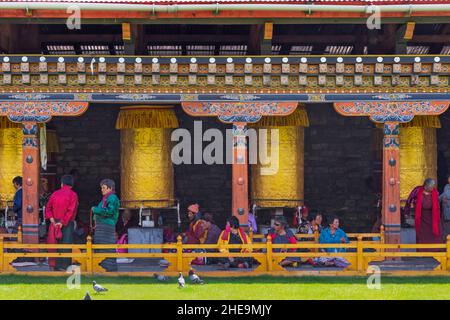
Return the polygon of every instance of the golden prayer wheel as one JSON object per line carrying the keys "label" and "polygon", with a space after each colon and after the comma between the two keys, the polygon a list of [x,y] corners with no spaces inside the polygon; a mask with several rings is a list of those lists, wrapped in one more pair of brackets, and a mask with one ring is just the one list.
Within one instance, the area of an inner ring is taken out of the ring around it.
{"label": "golden prayer wheel", "polygon": [[22,129],[18,127],[11,127],[9,128],[0,128],[0,205],[3,209],[7,202],[12,201],[16,190],[14,189],[12,181],[15,176],[22,176]]}
{"label": "golden prayer wheel", "polygon": [[260,161],[252,166],[251,177],[251,195],[253,203],[260,207],[268,208],[279,207],[294,207],[303,205],[304,193],[304,127],[310,126],[304,106],[299,106],[293,114],[283,117],[264,117],[255,125],[260,129],[268,129],[267,134],[267,153],[268,159],[272,158],[272,152],[273,148],[270,129],[278,129],[279,149],[278,170],[271,174],[264,174],[263,170],[273,166],[273,162],[268,165],[261,164]]}
{"label": "golden prayer wheel", "polygon": [[160,208],[174,206],[174,176],[171,158],[171,129],[178,127],[178,123],[173,107],[161,106],[131,106],[121,108],[116,124],[116,129],[121,129],[121,201],[124,207],[129,208],[149,207]]}
{"label": "golden prayer wheel", "polygon": [[438,116],[416,116],[410,123],[402,124],[400,128],[400,195],[402,200],[407,199],[413,188],[422,184],[426,178],[430,178],[437,179],[437,152],[436,129],[441,127]]}

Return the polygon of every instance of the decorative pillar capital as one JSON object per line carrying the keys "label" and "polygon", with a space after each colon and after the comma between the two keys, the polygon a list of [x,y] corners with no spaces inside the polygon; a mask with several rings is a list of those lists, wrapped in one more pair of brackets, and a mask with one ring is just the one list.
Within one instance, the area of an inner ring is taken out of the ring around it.
{"label": "decorative pillar capital", "polygon": [[383,140],[384,146],[383,144],[384,149],[399,149],[400,144],[399,137],[399,131],[400,126],[398,122],[385,122],[383,126],[384,139]]}

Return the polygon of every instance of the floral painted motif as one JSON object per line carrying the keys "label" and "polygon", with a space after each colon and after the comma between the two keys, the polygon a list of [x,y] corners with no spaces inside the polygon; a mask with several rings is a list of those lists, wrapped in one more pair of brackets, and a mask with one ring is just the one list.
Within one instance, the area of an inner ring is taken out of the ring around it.
{"label": "floral painted motif", "polygon": [[88,102],[50,102],[34,101],[32,102],[26,101],[24,102],[0,102],[0,115],[8,117],[12,122],[48,122],[52,116],[76,116],[80,115],[86,111],[88,106]]}
{"label": "floral painted motif", "polygon": [[270,101],[272,102],[183,102],[182,106],[185,112],[193,116],[217,116],[222,121],[226,123],[242,122],[251,123],[259,121],[262,116],[283,116],[288,115],[295,111],[298,102],[276,102]]}
{"label": "floral painted motif", "polygon": [[411,121],[415,115],[439,115],[446,111],[449,105],[450,101],[446,100],[442,101],[432,101],[427,100],[423,101],[384,101],[376,102],[372,101],[342,102],[337,102],[333,104],[337,112],[345,116],[369,116],[372,121],[381,123],[390,122],[396,122],[403,123]]}

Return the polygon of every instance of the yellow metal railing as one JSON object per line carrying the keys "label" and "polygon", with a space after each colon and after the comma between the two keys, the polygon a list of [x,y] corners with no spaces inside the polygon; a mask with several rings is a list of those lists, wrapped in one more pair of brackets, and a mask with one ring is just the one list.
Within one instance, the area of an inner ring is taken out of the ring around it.
{"label": "yellow metal railing", "polygon": [[[163,272],[169,275],[188,271],[192,260],[199,257],[215,258],[234,257],[251,257],[259,263],[256,268],[248,272],[233,273],[242,275],[257,274],[288,274],[305,272],[305,270],[293,269],[288,270],[281,266],[280,262],[288,257],[293,257],[305,259],[323,257],[343,257],[351,264],[341,271],[333,271],[338,274],[342,273],[365,274],[370,263],[387,259],[396,259],[404,257],[433,257],[440,263],[436,268],[425,273],[450,274],[450,235],[446,243],[438,244],[385,244],[381,242],[364,241],[364,237],[372,237],[372,234],[358,234],[355,241],[345,244],[324,244],[309,242],[300,242],[296,244],[273,244],[269,236],[265,243],[255,243],[244,245],[192,245],[182,244],[180,236],[176,243],[166,244],[101,244],[93,244],[90,236],[85,244],[25,244],[17,242],[7,242],[0,236],[0,273],[22,273],[27,271],[19,271],[13,267],[12,262],[19,257],[40,258],[72,258],[73,262],[79,264],[83,274],[91,274],[106,273],[99,263],[106,258],[156,258],[168,260],[169,265]],[[162,252],[138,253],[117,253],[116,249],[158,249]],[[323,252],[328,248],[343,248],[346,252]],[[61,273],[49,271],[33,272],[37,274],[56,275]],[[405,249],[424,249],[429,250],[424,252],[406,252]],[[70,249],[71,252],[58,253],[56,249]],[[134,270],[129,272],[116,272],[107,274],[133,274]],[[218,271],[205,271],[204,274],[217,275]],[[240,249],[239,252],[228,253],[229,249]],[[115,252],[97,252],[103,249],[108,249]],[[322,274],[327,268],[317,268]],[[425,271],[417,271],[416,274],[420,274]],[[221,275],[228,273],[221,271]]]}
{"label": "yellow metal railing", "polygon": [[13,234],[14,233],[0,233],[0,238],[2,239],[6,239],[13,240],[19,243],[22,243],[22,229],[20,225],[18,228],[18,232]]}

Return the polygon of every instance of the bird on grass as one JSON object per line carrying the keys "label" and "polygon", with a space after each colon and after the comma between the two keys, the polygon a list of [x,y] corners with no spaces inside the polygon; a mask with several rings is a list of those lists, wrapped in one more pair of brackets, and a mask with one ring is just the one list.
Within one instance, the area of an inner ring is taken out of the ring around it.
{"label": "bird on grass", "polygon": [[106,292],[109,290],[106,288],[105,288],[99,284],[96,283],[96,281],[93,281],[93,288],[95,292],[95,293]]}
{"label": "bird on grass", "polygon": [[204,281],[201,279],[200,278],[197,274],[195,274],[194,270],[191,268],[189,272],[189,278],[192,284],[204,284]]}
{"label": "bird on grass", "polygon": [[185,284],[185,279],[184,279],[182,274],[180,271],[179,275],[180,275],[178,279],[178,288],[184,288]]}
{"label": "bird on grass", "polygon": [[92,300],[91,295],[90,297],[89,291],[87,291],[85,296],[84,296],[83,300]]}
{"label": "bird on grass", "polygon": [[164,275],[160,275],[156,273],[154,273],[153,276],[156,280],[161,282],[165,282],[169,279]]}

